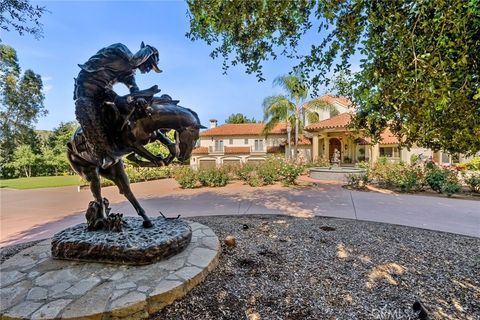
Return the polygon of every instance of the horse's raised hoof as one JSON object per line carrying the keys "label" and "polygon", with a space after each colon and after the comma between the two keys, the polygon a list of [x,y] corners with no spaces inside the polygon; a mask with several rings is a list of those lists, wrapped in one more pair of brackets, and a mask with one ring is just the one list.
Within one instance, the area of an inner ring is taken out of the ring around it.
{"label": "horse's raised hoof", "polygon": [[145,228],[149,228],[153,227],[153,223],[149,220],[144,220],[143,223],[143,227]]}

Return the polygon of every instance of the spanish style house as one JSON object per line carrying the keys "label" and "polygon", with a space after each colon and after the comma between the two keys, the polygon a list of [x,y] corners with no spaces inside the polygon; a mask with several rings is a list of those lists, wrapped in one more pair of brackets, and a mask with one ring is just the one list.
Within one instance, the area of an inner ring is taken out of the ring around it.
{"label": "spanish style house", "polygon": [[[304,135],[299,136],[298,149],[299,156],[307,161],[315,161],[321,159],[330,162],[336,149],[340,152],[341,165],[353,165],[358,162],[364,161],[375,162],[380,157],[385,157],[390,161],[403,161],[409,163],[413,154],[418,155],[424,159],[430,158],[441,164],[445,164],[462,161],[462,156],[453,156],[439,151],[435,152],[429,149],[414,147],[409,150],[400,148],[399,140],[387,129],[382,133],[379,141],[375,145],[363,130],[353,130],[348,128],[353,115],[352,103],[346,98],[326,95],[317,99],[334,106],[337,115],[333,115],[332,111],[311,108],[308,113],[317,113],[319,121],[313,123],[309,122],[308,117],[304,117]],[[265,160],[268,155],[276,154],[286,156],[287,132],[285,123],[276,126],[266,135],[262,134],[264,123],[234,124],[224,124],[217,127],[217,120],[213,119],[210,122],[210,128],[201,132],[198,147],[193,150],[190,165],[196,169],[218,167],[224,165],[239,165],[245,163],[257,163]],[[293,146],[293,136],[291,143]]]}
{"label": "spanish style house", "polygon": [[404,148],[400,148],[400,141],[392,133],[388,128],[381,134],[380,139],[375,145],[363,130],[353,130],[348,128],[353,115],[352,104],[348,99],[326,95],[318,98],[334,106],[340,114],[335,116],[329,117],[328,111],[320,110],[309,110],[318,113],[320,121],[313,123],[309,123],[307,117],[305,129],[312,141],[312,160],[322,159],[331,160],[336,149],[339,151],[341,163],[345,165],[352,164],[363,161],[376,162],[379,157],[384,157],[393,162],[401,161],[410,163],[412,155],[420,156],[423,159],[431,159],[440,164],[449,164],[464,161],[466,158],[461,155],[453,155],[440,151],[434,151],[430,149],[422,148],[415,146],[409,149]]}
{"label": "spanish style house", "polygon": [[[261,134],[265,125],[261,123],[233,124],[225,124],[217,127],[217,120],[211,118],[210,123],[210,128],[200,133],[199,146],[193,150],[190,164],[194,168],[209,168],[224,165],[239,165],[245,163],[257,163],[265,160],[268,155],[277,154],[284,155],[287,134],[285,124],[280,124],[276,126],[267,135]],[[310,140],[302,137],[299,142],[299,148],[301,152],[306,153],[306,157],[311,158],[310,153]]]}

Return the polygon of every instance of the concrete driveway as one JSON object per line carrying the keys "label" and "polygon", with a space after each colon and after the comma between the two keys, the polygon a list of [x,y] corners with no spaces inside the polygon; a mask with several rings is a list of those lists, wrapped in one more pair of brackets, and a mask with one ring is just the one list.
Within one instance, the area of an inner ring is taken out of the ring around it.
{"label": "concrete driveway", "polygon": [[[287,188],[276,186],[253,188],[234,182],[223,188],[204,188],[192,190],[182,190],[173,179],[155,181],[133,184],[132,189],[150,216],[158,216],[159,209],[167,216],[175,216],[179,214],[184,217],[207,215],[264,214],[285,214],[300,217],[326,216],[389,223],[480,237],[480,201],[402,194],[387,194],[346,190],[336,183],[323,182],[315,186]],[[86,189],[78,191],[76,187],[61,187],[44,189],[22,190],[0,189],[1,206],[0,223],[0,246],[50,237],[64,228],[85,221],[83,212],[91,198],[90,190]],[[112,212],[121,212],[128,215],[137,215],[132,207],[114,187],[103,188],[104,196],[108,198],[112,204]]]}

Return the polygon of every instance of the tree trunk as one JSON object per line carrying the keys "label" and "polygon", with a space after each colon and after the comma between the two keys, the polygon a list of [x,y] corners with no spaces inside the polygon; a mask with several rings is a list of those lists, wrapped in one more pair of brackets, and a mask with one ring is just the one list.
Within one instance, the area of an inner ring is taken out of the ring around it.
{"label": "tree trunk", "polygon": [[296,97],[295,106],[295,127],[294,154],[293,159],[296,160],[297,158],[298,139],[299,125],[299,102],[300,102],[298,97]]}
{"label": "tree trunk", "polygon": [[291,127],[289,123],[287,123],[287,156],[287,160],[290,160],[291,156]]}
{"label": "tree trunk", "polygon": [[296,161],[297,157],[298,141],[299,128],[299,121],[298,116],[296,116],[295,121],[295,132],[294,149],[294,157],[293,157]]}

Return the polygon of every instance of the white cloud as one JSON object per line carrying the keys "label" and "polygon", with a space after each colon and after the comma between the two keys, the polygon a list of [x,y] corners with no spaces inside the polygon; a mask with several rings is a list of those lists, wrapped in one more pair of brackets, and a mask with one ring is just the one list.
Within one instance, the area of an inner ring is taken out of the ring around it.
{"label": "white cloud", "polygon": [[45,85],[43,89],[45,93],[46,93],[50,92],[53,88],[53,86],[51,85],[47,85],[49,84]]}
{"label": "white cloud", "polygon": [[42,82],[44,86],[43,85],[43,89],[44,93],[48,93],[49,92],[53,89],[53,85],[48,83],[53,79],[51,76],[41,76]]}

